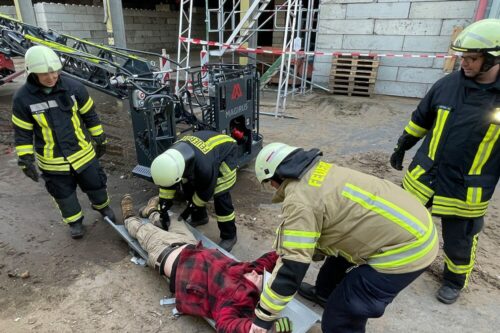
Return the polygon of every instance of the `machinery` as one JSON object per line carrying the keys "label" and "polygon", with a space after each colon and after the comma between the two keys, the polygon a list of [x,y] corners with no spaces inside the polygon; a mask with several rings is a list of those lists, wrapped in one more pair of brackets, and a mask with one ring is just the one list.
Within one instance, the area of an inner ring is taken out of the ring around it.
{"label": "machinery", "polygon": [[[170,147],[180,136],[188,132],[209,129],[232,136],[238,143],[239,155],[239,165],[243,166],[252,160],[262,147],[262,137],[259,132],[259,78],[254,67],[229,64],[209,64],[203,67],[184,69],[188,71],[189,82],[175,94],[169,82],[161,82],[163,73],[152,59],[161,58],[176,65],[174,61],[155,53],[112,47],[94,43],[85,40],[32,26],[0,13],[0,52],[9,53],[22,56],[31,45],[38,44],[48,46],[59,55],[63,66],[63,74],[78,80],[84,84],[114,97],[129,100],[137,159],[138,163],[132,172],[136,175],[151,180],[150,166],[154,158]],[[173,71],[177,76],[182,73]]]}

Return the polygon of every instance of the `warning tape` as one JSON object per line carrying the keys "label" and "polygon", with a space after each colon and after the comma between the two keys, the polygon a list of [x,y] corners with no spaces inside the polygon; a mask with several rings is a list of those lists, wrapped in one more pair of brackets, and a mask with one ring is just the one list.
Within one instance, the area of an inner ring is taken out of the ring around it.
{"label": "warning tape", "polygon": [[382,53],[373,53],[351,52],[342,52],[338,51],[332,52],[308,51],[288,51],[284,52],[278,49],[250,48],[244,47],[212,41],[208,41],[194,38],[188,38],[181,36],[179,38],[182,42],[200,45],[223,47],[231,49],[239,52],[261,54],[266,54],[281,55],[285,54],[290,55],[300,55],[298,56],[307,55],[334,56],[357,56],[380,57],[412,58],[454,58],[458,55],[438,54],[404,54]]}

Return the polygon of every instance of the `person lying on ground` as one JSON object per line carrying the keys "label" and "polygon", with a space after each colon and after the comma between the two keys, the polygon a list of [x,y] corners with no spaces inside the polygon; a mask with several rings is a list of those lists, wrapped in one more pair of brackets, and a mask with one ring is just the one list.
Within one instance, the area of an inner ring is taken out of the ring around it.
{"label": "person lying on ground", "polygon": [[[195,238],[183,221],[174,220],[170,222],[169,231],[161,230],[160,214],[157,209],[159,197],[154,197],[150,199],[147,206],[140,210],[140,214],[149,220],[143,219],[134,214],[132,196],[126,193],[121,202],[124,224],[131,237],[137,239],[142,248],[148,253],[148,265],[157,271],[161,275],[169,278],[170,292],[175,293],[177,310],[184,314],[207,317],[215,321],[216,332],[233,333],[248,333],[254,318],[254,311],[262,290],[264,270],[272,271],[278,258],[276,252],[269,252],[252,262],[238,262],[228,257],[218,250],[205,248]],[[292,323],[287,317],[277,319],[273,325],[275,332],[292,332]]]}

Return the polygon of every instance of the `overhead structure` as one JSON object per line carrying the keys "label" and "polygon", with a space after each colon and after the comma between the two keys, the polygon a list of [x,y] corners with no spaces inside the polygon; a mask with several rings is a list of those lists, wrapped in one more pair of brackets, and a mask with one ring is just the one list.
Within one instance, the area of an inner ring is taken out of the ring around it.
{"label": "overhead structure", "polygon": [[[318,29],[319,15],[318,0],[286,0],[281,4],[275,4],[271,6],[273,0],[218,0],[217,8],[211,8],[207,0],[206,5],[206,20],[207,26],[205,39],[209,48],[209,54],[213,57],[219,57],[218,62],[224,62],[228,59],[225,55],[232,53],[231,62],[235,62],[235,52],[240,57],[247,57],[250,53],[245,51],[245,43],[260,32],[283,34],[283,41],[280,48],[283,54],[273,64],[257,59],[258,63],[263,65],[268,70],[262,73],[261,87],[270,82],[273,76],[279,73],[279,80],[277,92],[277,101],[274,116],[282,116],[286,108],[287,95],[307,94],[312,88],[313,84],[308,78],[310,72],[313,54],[304,55],[303,51],[313,53],[315,49],[315,34]],[[190,44],[193,38],[203,39],[203,36],[192,36],[191,23],[193,0],[182,0],[180,9],[179,30],[179,37],[185,37],[179,40],[178,55],[178,62],[185,67],[190,67]],[[273,28],[265,27],[268,22],[273,22]],[[247,6],[242,6],[243,2],[249,2]],[[266,52],[256,51],[257,55]],[[243,12],[241,8],[249,8]]]}

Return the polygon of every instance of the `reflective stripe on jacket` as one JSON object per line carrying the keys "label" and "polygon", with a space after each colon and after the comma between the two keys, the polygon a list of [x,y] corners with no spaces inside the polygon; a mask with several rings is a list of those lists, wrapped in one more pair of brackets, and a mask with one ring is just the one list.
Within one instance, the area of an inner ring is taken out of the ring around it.
{"label": "reflective stripe on jacket", "polygon": [[430,265],[437,255],[438,247],[438,239],[436,229],[426,208],[412,195],[391,182],[329,163],[319,161],[308,170],[300,180],[285,180],[277,191],[273,202],[283,202],[283,221],[276,231],[277,236],[274,246],[280,257],[269,281],[265,286],[256,313],[259,318],[267,322],[277,317],[279,313],[293,297],[301,281],[291,281],[289,272],[285,266],[291,267],[290,262],[302,263],[306,270],[316,250],[332,256],[341,255],[354,264],[368,264],[378,271],[385,273],[397,274],[418,271]]}
{"label": "reflective stripe on jacket", "polygon": [[31,77],[16,93],[13,99],[13,108],[12,121],[15,133],[15,143],[18,156],[35,154],[39,168],[48,173],[69,173],[71,168],[79,172],[85,169],[96,156],[90,137],[101,135],[103,131],[100,121],[94,109],[94,102],[83,85],[75,80],[60,76],[56,85],[50,93],[44,93],[41,88],[33,82]]}
{"label": "reflective stripe on jacket", "polygon": [[403,185],[406,190],[412,193],[424,204],[432,204],[432,214],[440,216],[452,216],[474,218],[485,215],[489,201],[492,196],[500,175],[500,146],[499,142],[500,132],[500,77],[492,85],[479,85],[475,81],[468,79],[460,71],[451,74],[438,81],[420,103],[414,112],[405,131],[416,137],[424,139],[411,164],[403,180]]}

